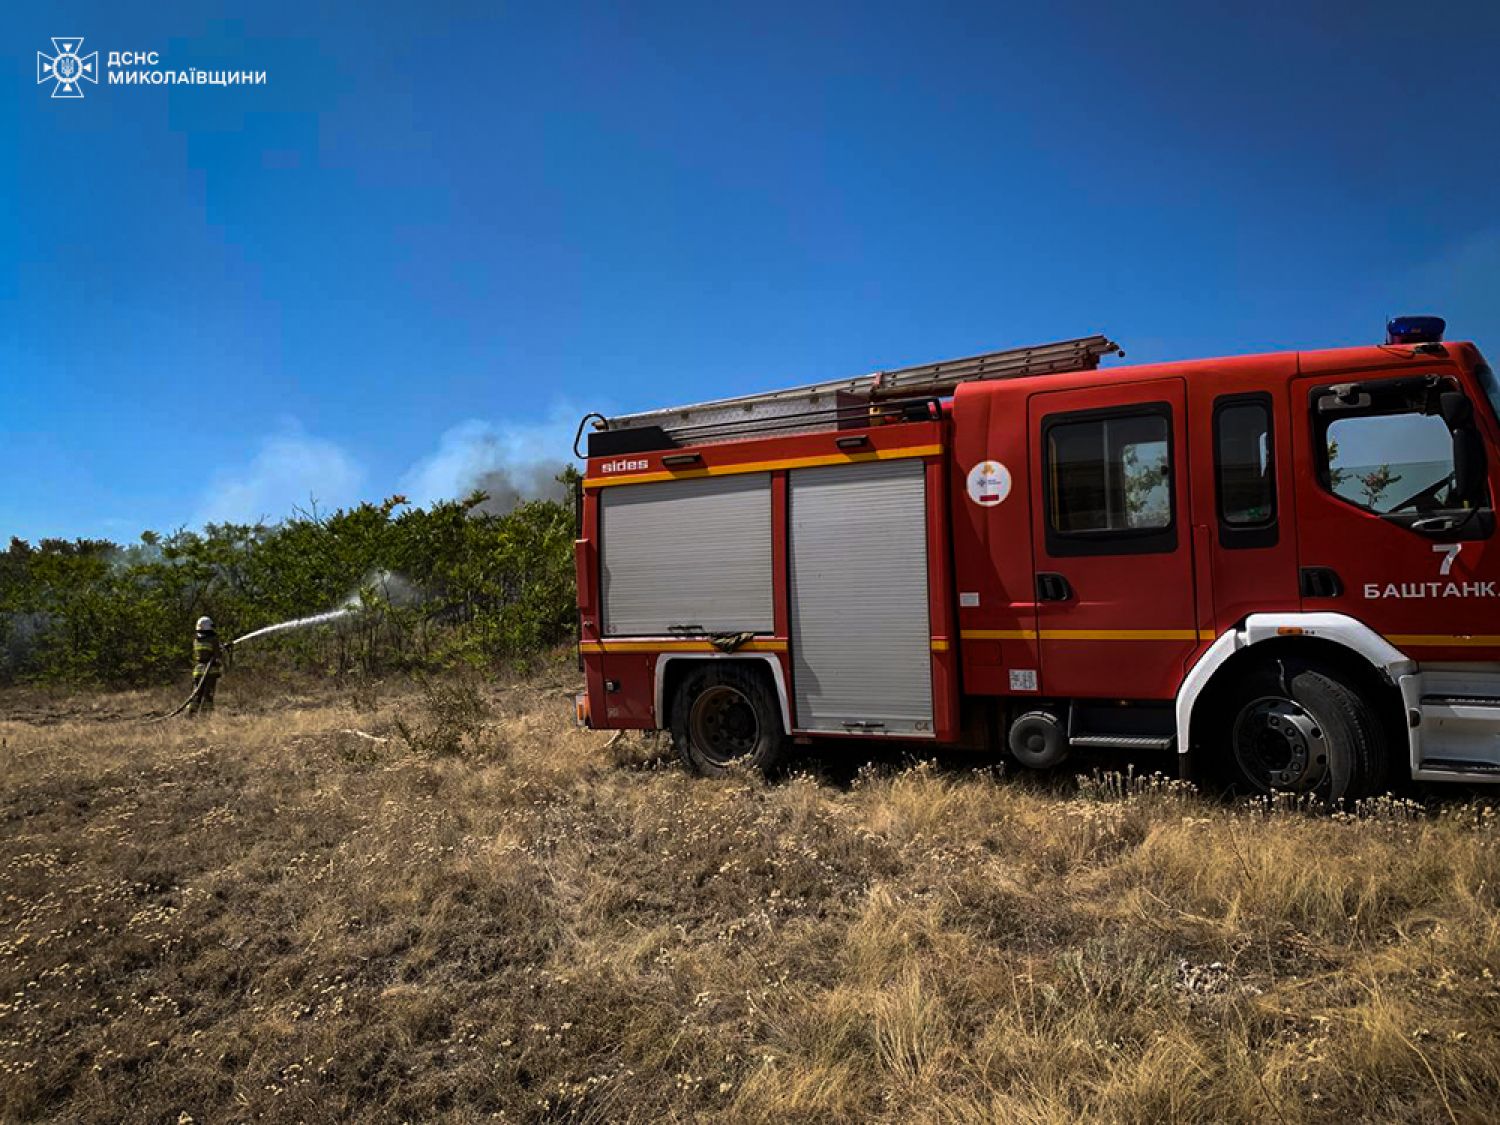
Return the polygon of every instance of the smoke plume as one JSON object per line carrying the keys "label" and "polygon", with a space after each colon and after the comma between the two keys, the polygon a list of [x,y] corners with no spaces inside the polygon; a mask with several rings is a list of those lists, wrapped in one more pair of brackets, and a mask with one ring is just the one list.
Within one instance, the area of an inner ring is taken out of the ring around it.
{"label": "smoke plume", "polygon": [[[396,490],[417,506],[462,499],[480,489],[489,497],[477,510],[486,514],[505,514],[525,500],[566,498],[556,478],[568,465],[577,414],[561,404],[539,423],[465,421],[442,434],[436,449],[401,475]],[[278,431],[265,436],[249,464],[212,473],[191,524],[275,522],[313,503],[325,511],[379,496],[366,486],[372,475],[365,457],[330,440],[307,433],[295,420],[287,420]]]}
{"label": "smoke plume", "polygon": [[570,448],[573,423],[555,412],[548,422],[537,425],[495,424],[477,420],[469,420],[443,433],[436,452],[416,464],[403,480],[402,492],[415,504],[422,507],[441,500],[461,499],[479,488],[489,494],[479,511],[489,514],[504,514],[523,501],[542,498],[563,499],[564,487],[555,479],[569,463],[559,453]]}
{"label": "smoke plume", "polygon": [[386,569],[377,569],[366,575],[360,586],[351,592],[342,603],[343,607],[361,608],[365,603],[367,593],[376,601],[399,607],[407,607],[419,604],[427,597],[418,586],[403,575]]}
{"label": "smoke plume", "polygon": [[278,432],[265,436],[250,464],[237,470],[220,470],[213,474],[191,523],[198,525],[214,522],[255,523],[264,520],[275,522],[296,507],[305,507],[315,502],[324,509],[356,503],[365,474],[363,467],[352,455],[334,442],[307,434],[295,420],[287,420]]}

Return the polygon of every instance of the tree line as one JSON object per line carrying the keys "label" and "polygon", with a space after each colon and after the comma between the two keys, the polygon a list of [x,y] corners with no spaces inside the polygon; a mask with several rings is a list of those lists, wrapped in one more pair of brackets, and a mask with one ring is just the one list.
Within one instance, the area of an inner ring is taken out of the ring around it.
{"label": "tree line", "polygon": [[[355,610],[331,627],[285,632],[251,642],[300,666],[342,672],[442,666],[460,661],[478,665],[528,657],[571,636],[575,619],[573,556],[574,500],[530,500],[500,514],[483,511],[487,495],[477,491],[464,499],[411,508],[401,496],[324,514],[304,510],[275,525],[220,524],[163,535],[148,531],[132,546],[95,539],[25,541],[14,537],[0,557],[0,682],[37,681],[149,684],[181,675],[188,661],[193,624],[200,615],[213,617],[222,639],[229,640],[264,626],[348,605]],[[571,468],[559,479],[571,487],[577,475]]]}

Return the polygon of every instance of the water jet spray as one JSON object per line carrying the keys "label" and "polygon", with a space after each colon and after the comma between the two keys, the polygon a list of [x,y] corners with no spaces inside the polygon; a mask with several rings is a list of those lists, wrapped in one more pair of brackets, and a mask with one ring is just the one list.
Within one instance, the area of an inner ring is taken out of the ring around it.
{"label": "water jet spray", "polygon": [[[377,600],[390,604],[408,603],[418,599],[419,594],[407,579],[386,570],[377,570],[372,573],[362,587],[349,595],[340,606],[330,610],[261,627],[225,643],[224,649],[226,653],[235,646],[251,639],[277,633],[331,622],[356,613],[368,607],[363,595],[363,590],[375,588],[380,592]],[[200,680],[188,698],[174,710],[164,715],[147,717],[147,721],[157,722],[172,718],[186,710],[199,695],[205,681]]]}

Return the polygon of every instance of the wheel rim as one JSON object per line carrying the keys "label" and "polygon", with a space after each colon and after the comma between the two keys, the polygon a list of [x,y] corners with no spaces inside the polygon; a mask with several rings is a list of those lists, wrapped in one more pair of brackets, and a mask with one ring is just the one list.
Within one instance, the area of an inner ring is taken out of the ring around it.
{"label": "wheel rim", "polygon": [[760,729],[759,720],[749,699],[740,691],[730,686],[718,685],[704,690],[693,703],[689,723],[692,741],[703,756],[716,764],[724,764],[752,753],[759,739]]}
{"label": "wheel rim", "polygon": [[1306,709],[1293,700],[1273,696],[1259,698],[1242,708],[1235,722],[1233,734],[1234,753],[1243,774],[1263,792],[1276,790],[1302,792],[1314,791],[1328,777],[1329,753],[1326,731]]}

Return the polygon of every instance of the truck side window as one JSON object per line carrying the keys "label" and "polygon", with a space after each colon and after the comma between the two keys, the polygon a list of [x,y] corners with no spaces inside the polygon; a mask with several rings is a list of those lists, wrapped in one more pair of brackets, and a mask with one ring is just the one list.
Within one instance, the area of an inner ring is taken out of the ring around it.
{"label": "truck side window", "polygon": [[1326,436],[1327,482],[1334,495],[1381,515],[1414,508],[1437,511],[1445,508],[1445,494],[1453,479],[1452,437],[1441,418],[1413,412],[1340,418],[1330,423]]}
{"label": "truck side window", "polygon": [[1213,413],[1216,487],[1221,545],[1227,548],[1273,547],[1277,541],[1276,518],[1276,483],[1270,396],[1263,394],[1225,396],[1216,400]]}
{"label": "truck side window", "polygon": [[[1459,466],[1455,458],[1458,438],[1443,417],[1445,399],[1460,399],[1453,379],[1427,376],[1367,381],[1312,389],[1314,459],[1319,485],[1338,500],[1425,535],[1464,539],[1488,538],[1493,529],[1493,514],[1484,484],[1482,456],[1476,481],[1473,463]],[[1473,490],[1477,483],[1478,495],[1463,496],[1461,486]],[[1472,438],[1472,430],[1464,429],[1461,436]]]}
{"label": "truck side window", "polygon": [[1175,550],[1172,477],[1170,408],[1164,403],[1113,411],[1093,411],[1083,414],[1049,416],[1043,422],[1048,523],[1048,550],[1053,556],[1153,552]]}

